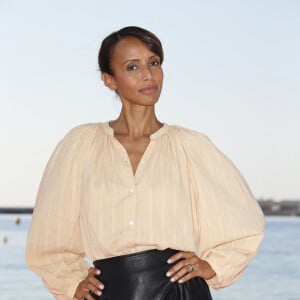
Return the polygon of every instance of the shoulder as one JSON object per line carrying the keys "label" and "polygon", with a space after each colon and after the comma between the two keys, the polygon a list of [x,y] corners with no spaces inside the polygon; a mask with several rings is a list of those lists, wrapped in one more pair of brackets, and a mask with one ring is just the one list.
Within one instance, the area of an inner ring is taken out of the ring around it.
{"label": "shoulder", "polygon": [[66,134],[64,138],[79,137],[85,137],[94,134],[100,128],[102,123],[88,123],[86,124],[81,124],[74,127],[69,130]]}
{"label": "shoulder", "polygon": [[87,147],[92,144],[95,139],[96,135],[101,129],[103,127],[103,123],[88,123],[86,124],[81,124],[76,126],[72,128],[68,131],[67,132],[59,142],[57,146],[57,149],[63,149],[67,151],[78,151],[79,149],[83,149]]}
{"label": "shoulder", "polygon": [[207,162],[212,162],[216,163],[217,161],[224,160],[232,163],[228,156],[221,151],[207,135],[201,132],[176,125],[170,125],[170,135],[174,135],[175,139],[179,139],[179,141],[183,146],[186,152],[191,158],[196,159],[200,159]]}
{"label": "shoulder", "polygon": [[169,125],[169,133],[170,135],[182,140],[182,141],[187,143],[193,145],[193,144],[198,145],[202,143],[208,143],[211,141],[210,140],[207,136],[207,135],[201,132],[191,129],[178,125]]}
{"label": "shoulder", "polygon": [[85,142],[92,141],[95,137],[98,132],[103,132],[104,123],[100,122],[98,123],[91,123],[81,124],[74,127],[69,130],[64,136],[62,140],[63,142],[72,143],[76,142],[80,143]]}

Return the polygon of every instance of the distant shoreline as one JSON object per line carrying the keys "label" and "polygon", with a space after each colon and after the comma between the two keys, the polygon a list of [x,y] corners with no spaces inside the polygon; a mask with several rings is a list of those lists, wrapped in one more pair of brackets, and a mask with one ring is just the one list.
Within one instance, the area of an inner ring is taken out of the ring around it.
{"label": "distant shoreline", "polygon": [[[300,216],[300,200],[284,200],[278,201],[271,199],[259,199],[258,202],[264,213],[264,215],[269,216]],[[33,210],[33,207],[0,207],[0,213],[3,214],[32,214]]]}
{"label": "distant shoreline", "polygon": [[31,207],[0,207],[0,213],[5,214],[32,214],[33,212],[33,208]]}

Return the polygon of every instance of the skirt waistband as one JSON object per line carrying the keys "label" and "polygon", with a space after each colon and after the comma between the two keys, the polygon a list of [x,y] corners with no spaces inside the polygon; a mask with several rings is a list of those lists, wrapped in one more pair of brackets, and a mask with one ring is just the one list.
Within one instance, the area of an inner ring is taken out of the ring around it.
{"label": "skirt waistband", "polygon": [[148,269],[149,267],[154,268],[163,264],[166,264],[168,259],[173,255],[180,251],[173,249],[168,248],[164,250],[151,249],[139,252],[122,255],[104,259],[96,260],[93,263],[96,268],[104,269],[113,267],[113,268],[118,270],[125,269],[129,271],[139,270],[144,269]]}

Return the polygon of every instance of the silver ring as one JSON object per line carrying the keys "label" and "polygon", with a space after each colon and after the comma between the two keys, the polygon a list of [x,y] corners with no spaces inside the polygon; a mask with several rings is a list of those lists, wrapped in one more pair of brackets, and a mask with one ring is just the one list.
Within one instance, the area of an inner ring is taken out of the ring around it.
{"label": "silver ring", "polygon": [[192,272],[194,270],[194,266],[191,264],[186,265],[189,267],[189,272]]}

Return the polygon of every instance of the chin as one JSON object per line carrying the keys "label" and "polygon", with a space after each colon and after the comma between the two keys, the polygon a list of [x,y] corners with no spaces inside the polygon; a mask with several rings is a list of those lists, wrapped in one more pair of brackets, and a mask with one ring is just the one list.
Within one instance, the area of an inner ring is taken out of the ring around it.
{"label": "chin", "polygon": [[159,97],[154,97],[156,98],[152,97],[149,97],[149,99],[142,99],[144,100],[139,102],[141,102],[141,105],[148,106],[152,106],[156,104],[159,100]]}
{"label": "chin", "polygon": [[155,105],[158,101],[160,97],[160,93],[152,93],[154,94],[146,95],[140,94],[136,95],[133,97],[124,98],[120,97],[122,101],[122,102],[126,102],[134,105],[145,106],[151,106]]}

